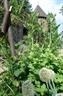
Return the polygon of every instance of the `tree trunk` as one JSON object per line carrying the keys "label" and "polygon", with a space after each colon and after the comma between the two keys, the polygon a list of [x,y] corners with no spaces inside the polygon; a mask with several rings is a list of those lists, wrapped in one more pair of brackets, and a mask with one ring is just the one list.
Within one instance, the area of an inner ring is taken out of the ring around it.
{"label": "tree trunk", "polygon": [[12,57],[13,56],[15,56],[15,51],[13,39],[13,36],[11,28],[11,12],[12,6],[9,7],[9,2],[6,0],[4,0],[4,6],[5,12],[2,26],[2,31],[6,34],[8,34],[8,38],[11,50]]}
{"label": "tree trunk", "polygon": [[13,38],[12,30],[11,25],[8,30],[8,38],[11,50],[12,57],[13,56],[15,56],[15,51]]}

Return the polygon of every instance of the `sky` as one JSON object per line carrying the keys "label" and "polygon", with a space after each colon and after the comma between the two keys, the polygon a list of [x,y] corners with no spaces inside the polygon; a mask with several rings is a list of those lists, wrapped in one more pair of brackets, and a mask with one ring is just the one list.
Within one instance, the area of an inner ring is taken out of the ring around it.
{"label": "sky", "polygon": [[32,5],[33,11],[38,4],[43,10],[47,15],[49,12],[53,12],[51,13],[56,14],[56,20],[57,24],[61,24],[61,26],[59,28],[59,32],[63,31],[63,17],[61,13],[60,15],[60,10],[63,4],[63,0],[29,0]]}

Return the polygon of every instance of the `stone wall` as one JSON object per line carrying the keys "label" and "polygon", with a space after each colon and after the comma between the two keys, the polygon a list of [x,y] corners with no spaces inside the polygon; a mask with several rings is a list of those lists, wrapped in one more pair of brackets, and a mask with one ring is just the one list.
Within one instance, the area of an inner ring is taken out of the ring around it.
{"label": "stone wall", "polygon": [[43,30],[43,32],[47,32],[48,30],[48,26],[47,19],[43,18],[39,18],[38,21],[38,23],[42,26]]}

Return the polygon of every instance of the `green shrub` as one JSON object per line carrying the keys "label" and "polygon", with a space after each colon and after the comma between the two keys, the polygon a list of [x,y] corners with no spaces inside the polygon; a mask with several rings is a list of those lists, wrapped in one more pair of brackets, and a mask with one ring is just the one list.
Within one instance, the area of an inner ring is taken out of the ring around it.
{"label": "green shrub", "polygon": [[43,47],[39,47],[39,44],[33,44],[33,49],[30,45],[30,47],[26,47],[28,48],[22,53],[19,54],[19,52],[17,58],[13,58],[15,59],[9,57],[9,58],[6,59],[5,62],[6,63],[8,68],[9,68],[8,72],[4,73],[2,77],[2,81],[0,85],[0,86],[2,90],[2,92],[0,92],[1,93],[3,94],[3,92],[7,94],[6,95],[4,94],[3,96],[16,96],[16,94],[19,96],[18,94],[21,94],[21,88],[22,82],[28,79],[31,80],[35,87],[35,91],[42,96],[44,96],[46,94],[47,90],[46,86],[40,81],[39,77],[38,73],[39,75],[39,71],[42,67],[51,68],[56,74],[55,84],[58,92],[61,91],[62,93],[63,89],[63,81],[62,77],[63,73],[63,67],[62,69],[63,64],[63,60],[59,57],[57,57],[53,54],[49,48],[45,49]]}

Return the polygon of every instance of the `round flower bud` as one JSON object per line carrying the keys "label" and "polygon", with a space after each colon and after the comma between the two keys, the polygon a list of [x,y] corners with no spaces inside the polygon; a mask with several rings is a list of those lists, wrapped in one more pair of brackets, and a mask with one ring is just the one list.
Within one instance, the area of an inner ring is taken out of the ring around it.
{"label": "round flower bud", "polygon": [[54,80],[55,76],[55,74],[53,70],[45,68],[42,68],[39,72],[39,76],[41,80],[41,81],[46,82],[48,82],[50,80]]}
{"label": "round flower bud", "polygon": [[25,96],[34,96],[35,91],[34,93],[34,87],[30,80],[25,80],[27,81],[23,82],[22,87],[22,95]]}

